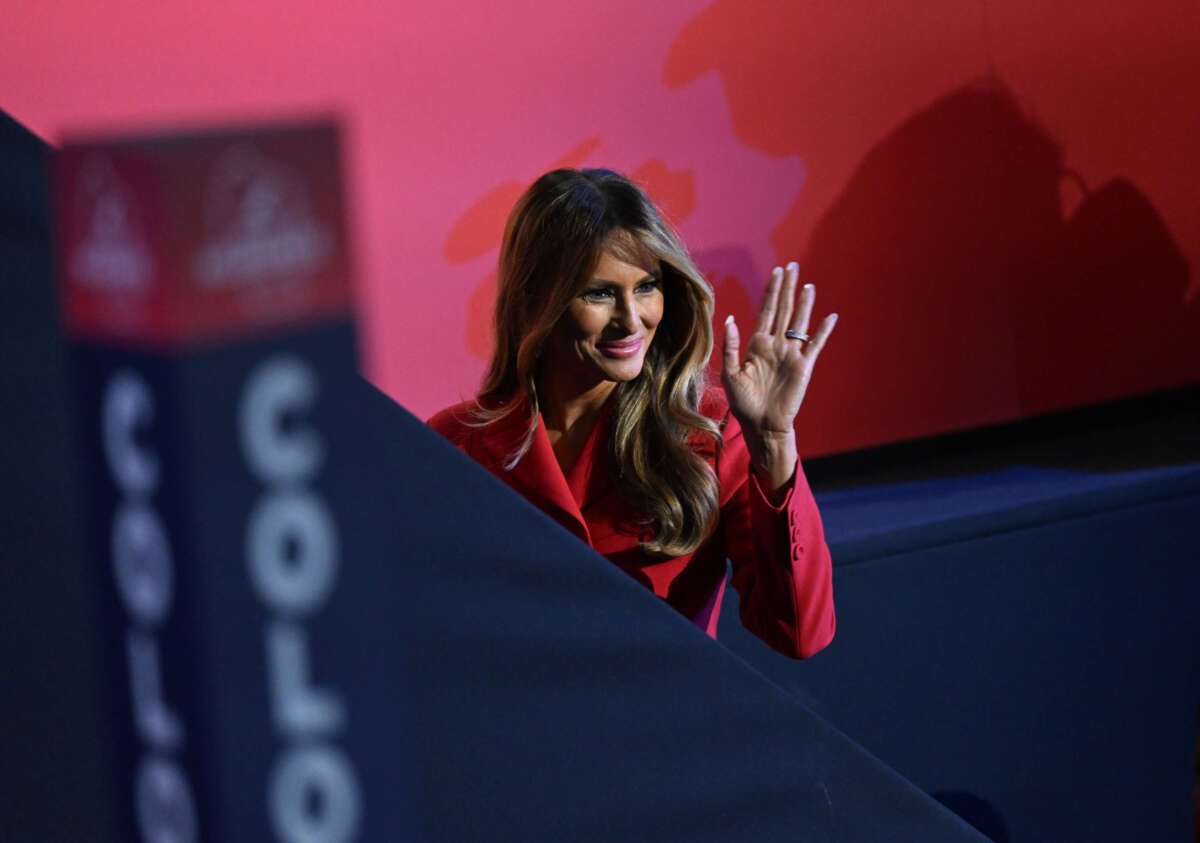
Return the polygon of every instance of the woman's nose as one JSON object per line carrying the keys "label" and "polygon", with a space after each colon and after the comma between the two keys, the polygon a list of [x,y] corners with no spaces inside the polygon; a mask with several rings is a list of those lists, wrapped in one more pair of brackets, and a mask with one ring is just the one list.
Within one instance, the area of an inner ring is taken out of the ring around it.
{"label": "woman's nose", "polygon": [[635,298],[631,294],[620,298],[615,317],[618,324],[629,333],[634,333],[640,328],[640,319]]}

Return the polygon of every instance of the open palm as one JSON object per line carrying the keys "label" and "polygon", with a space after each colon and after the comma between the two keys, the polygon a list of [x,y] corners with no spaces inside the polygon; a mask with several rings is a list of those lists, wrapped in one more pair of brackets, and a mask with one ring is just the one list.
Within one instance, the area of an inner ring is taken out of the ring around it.
{"label": "open palm", "polygon": [[816,290],[811,284],[804,285],[796,302],[798,267],[793,261],[785,270],[776,267],[768,284],[756,328],[745,349],[745,360],[741,359],[741,337],[731,315],[726,321],[722,376],[730,407],[745,431],[763,438],[792,433],[795,417],[801,406],[817,359],[837,320],[837,314],[827,316],[812,336],[806,340],[787,336],[788,332],[807,338]]}

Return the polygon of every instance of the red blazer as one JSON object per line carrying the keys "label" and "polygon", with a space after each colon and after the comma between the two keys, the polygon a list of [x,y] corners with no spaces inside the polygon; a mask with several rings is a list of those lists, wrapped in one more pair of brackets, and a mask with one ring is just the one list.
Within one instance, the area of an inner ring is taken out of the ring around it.
{"label": "red blazer", "polygon": [[604,409],[568,476],[563,474],[541,423],[529,450],[510,472],[502,467],[525,433],[529,415],[519,410],[492,424],[477,428],[469,423],[474,402],[464,402],[437,413],[428,424],[579,538],[643,584],[715,638],[726,579],[726,556],[732,563],[732,584],[739,593],[742,624],[774,649],[790,657],[805,658],[827,646],[835,631],[831,562],[816,504],[800,466],[783,501],[775,506],[766,497],[749,468],[749,455],[740,426],[729,410],[723,391],[713,388],[705,395],[700,411],[720,424],[723,442],[696,446],[716,472],[720,491],[720,518],[714,533],[691,555],[666,559],[645,554],[638,544],[653,535],[614,487],[607,468],[607,444],[612,401]]}

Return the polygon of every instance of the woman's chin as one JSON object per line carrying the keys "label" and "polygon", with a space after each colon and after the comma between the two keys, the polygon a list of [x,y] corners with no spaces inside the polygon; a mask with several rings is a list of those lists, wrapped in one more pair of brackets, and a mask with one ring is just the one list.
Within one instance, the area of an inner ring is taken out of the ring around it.
{"label": "woman's chin", "polygon": [[627,382],[636,379],[641,373],[644,361],[640,358],[635,360],[626,360],[622,361],[608,360],[599,367],[605,379],[618,382]]}

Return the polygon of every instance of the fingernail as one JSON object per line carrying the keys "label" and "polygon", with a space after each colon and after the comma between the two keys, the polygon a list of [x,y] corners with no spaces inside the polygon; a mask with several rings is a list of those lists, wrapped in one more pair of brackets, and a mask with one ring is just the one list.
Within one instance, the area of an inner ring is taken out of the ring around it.
{"label": "fingernail", "polygon": [[772,274],[778,276],[776,275],[781,275],[783,271],[781,267],[777,266],[772,270]]}
{"label": "fingernail", "polygon": [[790,271],[797,271],[799,267],[797,262],[793,261],[788,263],[787,268]]}
{"label": "fingernail", "polygon": [[805,284],[804,285],[804,289],[808,290],[814,288],[814,284],[812,283],[807,283]]}
{"label": "fingernail", "polygon": [[734,322],[734,316],[731,314],[725,318],[724,323],[727,326]]}
{"label": "fingernail", "polygon": [[836,322],[838,318],[838,313],[835,312],[830,314],[831,323],[832,322]]}

